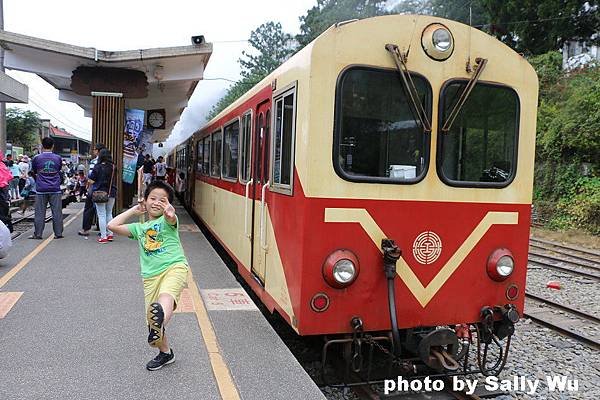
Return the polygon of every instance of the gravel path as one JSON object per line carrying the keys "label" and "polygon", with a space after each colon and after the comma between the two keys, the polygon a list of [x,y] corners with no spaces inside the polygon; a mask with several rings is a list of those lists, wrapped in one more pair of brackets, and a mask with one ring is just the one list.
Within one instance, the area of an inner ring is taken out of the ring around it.
{"label": "gravel path", "polygon": [[[514,375],[523,376],[529,379],[540,379],[540,385],[535,394],[529,395],[519,391],[510,394],[496,397],[500,400],[515,399],[533,399],[537,400],[546,399],[600,399],[600,353],[572,339],[564,337],[546,328],[540,326],[528,320],[523,320],[517,324],[508,361],[504,370],[500,375],[500,379],[511,379]],[[577,392],[550,392],[546,383],[546,377],[554,375],[565,375],[570,379],[577,379],[579,387]]]}

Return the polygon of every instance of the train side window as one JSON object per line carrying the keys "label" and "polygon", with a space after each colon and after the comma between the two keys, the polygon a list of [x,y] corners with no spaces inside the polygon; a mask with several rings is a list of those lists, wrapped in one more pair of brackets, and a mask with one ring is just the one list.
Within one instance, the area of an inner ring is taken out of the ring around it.
{"label": "train side window", "polygon": [[273,146],[271,173],[273,191],[288,194],[292,194],[292,186],[294,161],[295,121],[295,96],[296,90],[294,86],[293,88],[284,92],[280,95],[274,98],[275,109],[273,131]]}
{"label": "train side window", "polygon": [[239,120],[237,117],[235,121],[225,126],[223,132],[223,152],[222,175],[224,179],[233,180],[237,180],[238,174],[239,137],[240,125]]}
{"label": "train side window", "polygon": [[197,153],[196,151],[197,156],[196,169],[196,173],[200,174],[202,173],[203,159],[204,155],[203,148],[204,144],[203,140],[198,140],[197,145]]}
{"label": "train side window", "polygon": [[205,175],[209,175],[210,167],[210,154],[211,142],[211,138],[212,137],[208,136],[203,139],[203,160],[202,173]]}
{"label": "train side window", "polygon": [[241,156],[240,177],[240,181],[246,182],[250,179],[251,169],[251,151],[252,147],[251,130],[251,111],[242,116],[241,135]]}
{"label": "train side window", "polygon": [[477,82],[450,129],[447,133],[441,133],[441,128],[467,83],[465,80],[456,80],[445,84],[441,92],[438,143],[438,151],[437,168],[440,179],[450,186],[469,187],[505,187],[513,180],[516,172],[518,134],[519,102],[517,93],[509,87]]}
{"label": "train side window", "polygon": [[[414,184],[425,177],[429,162],[430,134],[424,132],[412,109],[412,105],[404,90],[397,71],[359,66],[353,66],[343,71],[339,76],[336,91],[333,158],[333,165],[336,172],[343,179],[355,182],[373,182],[395,184]],[[431,89],[427,79],[415,73],[411,73],[419,98],[431,120]]]}
{"label": "train side window", "polygon": [[213,133],[211,137],[211,166],[210,175],[219,179],[221,175],[221,169],[222,147],[222,133],[220,130]]}

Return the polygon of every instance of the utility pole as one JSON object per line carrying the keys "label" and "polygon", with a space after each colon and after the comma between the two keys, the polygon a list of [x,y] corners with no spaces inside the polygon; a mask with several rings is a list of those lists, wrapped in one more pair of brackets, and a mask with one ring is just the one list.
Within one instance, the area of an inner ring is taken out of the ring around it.
{"label": "utility pole", "polygon": [[[7,137],[6,130],[6,102],[0,102],[0,150],[4,155],[6,152],[6,141]],[[3,3],[3,0],[0,0],[0,29],[4,31]],[[4,49],[0,46],[0,71],[4,74]]]}

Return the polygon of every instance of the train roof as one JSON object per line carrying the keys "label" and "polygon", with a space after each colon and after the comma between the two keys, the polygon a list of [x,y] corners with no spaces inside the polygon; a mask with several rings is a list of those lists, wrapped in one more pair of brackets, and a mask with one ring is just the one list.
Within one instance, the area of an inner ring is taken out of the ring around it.
{"label": "train roof", "polygon": [[[414,26],[410,29],[414,32],[409,39],[409,43],[414,44],[415,38],[420,41],[420,35],[416,31],[418,26],[425,27],[434,23],[441,23],[450,29],[453,34],[470,41],[475,38],[487,40],[488,50],[502,54],[501,58],[512,57],[517,58],[525,61],[529,68],[526,74],[529,81],[537,85],[537,75],[534,70],[524,57],[494,37],[482,31],[459,22],[438,17],[412,14],[395,14],[356,20],[343,21],[332,25],[315,39],[287,60],[213,118],[205,123],[198,131],[202,131],[214,124],[220,119],[245,102],[276,79],[279,75],[297,65],[309,64],[314,48],[327,41],[334,35],[346,34],[357,29],[363,33],[370,32],[372,25],[384,23],[390,26],[390,30],[410,22]],[[409,57],[408,68],[412,66]],[[394,65],[390,57],[390,66]]]}

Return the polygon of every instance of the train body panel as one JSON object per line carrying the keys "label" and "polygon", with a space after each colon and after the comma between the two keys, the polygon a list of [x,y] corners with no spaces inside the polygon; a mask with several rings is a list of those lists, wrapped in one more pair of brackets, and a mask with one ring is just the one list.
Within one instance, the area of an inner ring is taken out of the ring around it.
{"label": "train body panel", "polygon": [[[198,131],[189,141],[195,178],[188,203],[238,264],[238,271],[269,309],[278,311],[299,335],[352,334],[357,317],[365,331],[394,331],[387,305],[391,295],[383,267],[395,253],[394,305],[398,328],[409,332],[416,328],[451,327],[462,324],[482,324],[489,311],[505,330],[517,313],[523,313],[532,189],[538,80],[529,63],[494,38],[462,24],[433,17],[413,16],[384,16],[331,27]],[[451,31],[454,46],[447,60],[438,60],[426,51],[426,33],[432,29]],[[396,44],[400,52],[396,61],[385,45]],[[385,239],[392,239],[402,253],[395,251]],[[478,72],[466,70],[467,63]]]}

